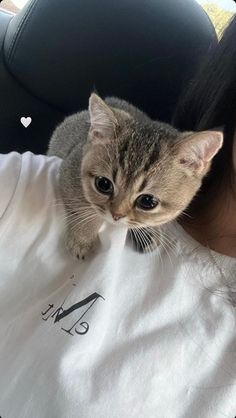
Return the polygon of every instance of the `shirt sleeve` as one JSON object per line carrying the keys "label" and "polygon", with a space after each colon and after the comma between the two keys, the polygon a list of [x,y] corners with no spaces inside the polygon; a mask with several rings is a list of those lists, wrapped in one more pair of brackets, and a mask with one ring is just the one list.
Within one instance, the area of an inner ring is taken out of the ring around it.
{"label": "shirt sleeve", "polygon": [[20,176],[22,161],[22,155],[16,152],[12,152],[8,154],[0,154],[0,219],[3,217],[14,195]]}

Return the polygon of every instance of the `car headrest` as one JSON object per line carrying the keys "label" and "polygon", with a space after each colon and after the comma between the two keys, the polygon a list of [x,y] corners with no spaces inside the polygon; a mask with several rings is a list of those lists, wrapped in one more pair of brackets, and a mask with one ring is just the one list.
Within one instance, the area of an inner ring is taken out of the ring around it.
{"label": "car headrest", "polygon": [[[169,96],[172,89],[176,90],[179,79],[179,71],[186,74],[196,55],[207,49],[212,30],[207,16],[195,1],[174,0],[121,0],[117,1],[105,0],[32,0],[10,23],[6,35],[4,48],[6,64],[13,75],[36,96],[66,111],[72,111],[81,107],[80,102],[87,105],[88,95],[94,87],[102,95],[117,95],[125,98],[127,91],[132,91],[129,99],[141,105],[143,96],[149,95],[151,101],[161,103],[160,99],[165,100],[165,95]],[[150,108],[150,113],[158,114],[159,105],[155,110]]]}
{"label": "car headrest", "polygon": [[89,94],[94,90],[103,97],[110,95],[128,100],[145,111],[152,117],[169,121],[181,89],[193,74],[202,58],[207,52],[211,44],[216,41],[215,31],[207,15],[195,0],[117,0],[32,0],[15,16],[11,19],[6,31],[3,49],[5,68],[19,85],[38,100],[53,107],[65,115],[87,107]]}

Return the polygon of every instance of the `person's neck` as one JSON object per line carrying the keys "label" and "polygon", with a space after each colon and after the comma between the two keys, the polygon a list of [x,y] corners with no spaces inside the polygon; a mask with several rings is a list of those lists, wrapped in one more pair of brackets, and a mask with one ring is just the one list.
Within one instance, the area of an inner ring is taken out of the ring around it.
{"label": "person's neck", "polygon": [[192,219],[186,218],[185,217],[179,222],[186,231],[190,235],[201,244],[210,248],[215,251],[232,257],[236,257],[236,199],[230,192],[218,195],[218,199],[216,200],[202,212],[200,216],[196,216]]}

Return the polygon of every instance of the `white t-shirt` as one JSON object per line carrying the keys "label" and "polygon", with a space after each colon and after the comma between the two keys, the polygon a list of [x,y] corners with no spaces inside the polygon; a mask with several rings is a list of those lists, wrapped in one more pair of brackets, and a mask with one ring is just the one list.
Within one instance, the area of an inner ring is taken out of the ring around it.
{"label": "white t-shirt", "polygon": [[236,414],[236,362],[235,309],[229,301],[230,295],[227,285],[235,282],[236,260],[211,252],[197,243],[175,222],[165,229],[172,243],[158,249],[150,255],[138,253],[126,240],[125,228],[105,227],[100,233],[100,244],[94,254],[83,263],[73,259],[64,247],[65,214],[58,190],[58,170],[61,160],[55,157],[36,156],[29,152],[22,155],[14,153],[0,156],[0,412],[2,418],[234,418]]}

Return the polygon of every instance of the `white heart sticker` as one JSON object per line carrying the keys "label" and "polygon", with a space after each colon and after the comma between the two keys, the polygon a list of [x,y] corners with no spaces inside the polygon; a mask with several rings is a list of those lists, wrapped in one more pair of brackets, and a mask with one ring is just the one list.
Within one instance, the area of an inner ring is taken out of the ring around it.
{"label": "white heart sticker", "polygon": [[32,120],[32,118],[30,117],[21,117],[20,122],[21,120],[22,125],[26,128],[31,124]]}

